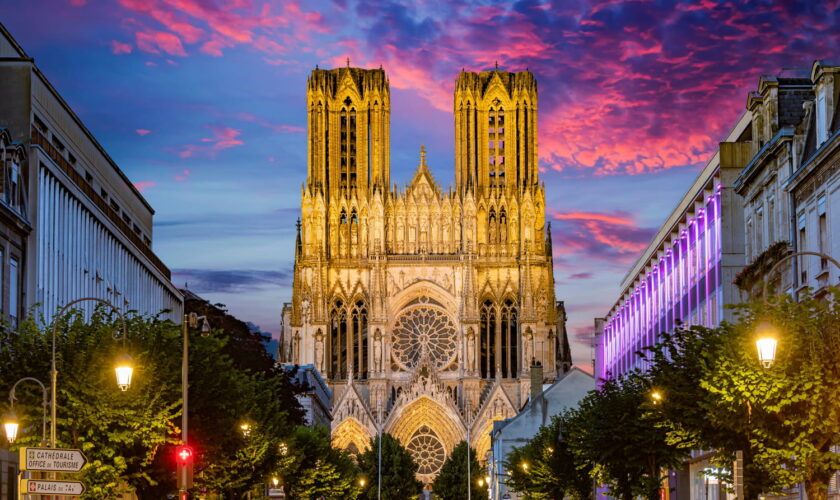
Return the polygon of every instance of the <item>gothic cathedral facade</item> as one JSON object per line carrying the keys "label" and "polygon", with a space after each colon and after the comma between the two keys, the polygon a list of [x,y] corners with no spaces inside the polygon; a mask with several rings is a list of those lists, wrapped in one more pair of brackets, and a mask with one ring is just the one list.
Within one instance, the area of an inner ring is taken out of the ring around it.
{"label": "gothic cathedral facade", "polygon": [[453,188],[442,190],[430,172],[423,148],[412,180],[402,188],[390,185],[390,84],[384,71],[347,67],[313,71],[308,80],[308,166],[296,246],[292,300],[283,310],[280,358],[285,363],[314,364],[332,389],[333,444],[357,454],[367,448],[379,429],[399,439],[419,461],[418,478],[427,483],[434,479],[447,455],[468,436],[480,459],[488,452],[493,421],[513,417],[528,400],[532,365],[541,365],[547,383],[566,372],[571,364],[563,304],[555,299],[550,227],[545,217],[545,196],[537,165],[537,82],[531,72],[461,72],[456,80],[454,102],[456,184]]}

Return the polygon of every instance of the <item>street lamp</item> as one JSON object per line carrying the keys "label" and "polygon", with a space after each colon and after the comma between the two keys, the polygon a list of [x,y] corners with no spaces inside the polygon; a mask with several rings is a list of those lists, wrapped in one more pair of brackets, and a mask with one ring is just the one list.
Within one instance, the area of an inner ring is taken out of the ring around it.
{"label": "street lamp", "polygon": [[15,392],[18,385],[23,382],[30,381],[37,383],[41,387],[43,394],[42,404],[43,408],[42,425],[42,438],[41,443],[43,446],[46,442],[46,425],[47,419],[48,393],[45,385],[38,379],[31,377],[25,377],[15,382],[9,394],[10,408],[9,412],[4,418],[4,426],[7,438],[10,444],[16,440],[19,427],[19,422],[14,411]]}
{"label": "street lamp", "polygon": [[279,484],[279,479],[276,477],[272,477],[271,481],[272,481],[273,486],[276,488]]}
{"label": "street lamp", "polygon": [[657,404],[662,402],[663,398],[662,394],[659,391],[655,390],[651,392],[650,396],[653,402],[653,404]]}
{"label": "street lamp", "polygon": [[758,357],[764,368],[770,368],[775,359],[776,347],[777,347],[776,330],[769,321],[762,321],[756,328],[756,337],[757,335],[756,345],[758,353]]}
{"label": "street lamp", "polygon": [[122,391],[126,391],[130,386],[133,373],[133,360],[127,353],[123,353],[118,358],[117,363],[115,368],[117,383],[119,387]]}
{"label": "street lamp", "polygon": [[[52,449],[56,447],[57,378],[56,357],[56,338],[59,325],[68,309],[72,306],[84,301],[93,301],[109,307],[112,311],[118,315],[122,326],[121,331],[116,331],[112,336],[114,340],[118,340],[122,339],[124,349],[127,335],[127,327],[125,317],[119,309],[107,300],[94,297],[85,297],[79,299],[73,300],[62,307],[53,319],[52,334],[51,382],[51,399],[50,440]],[[122,391],[127,390],[130,384],[132,371],[129,364],[119,363],[116,369],[117,379],[118,384]],[[122,355],[130,360],[126,352]]]}
{"label": "street lamp", "polygon": [[241,423],[239,427],[244,437],[248,437],[250,434],[251,429],[251,425],[248,423]]}
{"label": "street lamp", "polygon": [[364,478],[360,478],[359,483],[362,488],[364,488],[365,484],[366,484],[366,480]]}
{"label": "street lamp", "polygon": [[10,444],[13,444],[16,439],[19,427],[19,423],[17,418],[13,411],[11,411],[4,417],[4,421],[3,423],[7,439]]}

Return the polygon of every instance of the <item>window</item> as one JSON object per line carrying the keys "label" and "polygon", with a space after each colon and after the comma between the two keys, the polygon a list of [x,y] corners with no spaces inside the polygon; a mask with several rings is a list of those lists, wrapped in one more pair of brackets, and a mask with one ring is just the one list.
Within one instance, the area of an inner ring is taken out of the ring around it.
{"label": "window", "polygon": [[768,244],[771,244],[775,242],[775,222],[776,218],[775,209],[775,202],[774,195],[771,194],[767,201],[768,211]]}
{"label": "window", "polygon": [[357,301],[351,311],[351,324],[353,340],[353,361],[356,367],[354,371],[354,377],[361,379],[366,379],[368,374],[368,330],[366,308],[363,301]]}
{"label": "window", "polygon": [[825,93],[821,92],[817,98],[816,115],[816,124],[817,144],[820,145],[827,139],[827,114],[825,97]]}
{"label": "window", "polygon": [[[501,362],[502,366],[502,373],[504,378],[516,378],[518,369],[518,334],[517,310],[512,300],[506,299],[501,308],[501,316],[502,358]],[[529,359],[524,361],[528,363]]]}
{"label": "window", "polygon": [[17,258],[11,258],[9,265],[9,316],[10,322],[13,326],[17,326],[20,289],[19,288],[19,264]]}
{"label": "window", "polygon": [[756,216],[755,229],[754,233],[755,239],[755,247],[756,253],[761,252],[764,248],[765,243],[762,238],[764,233],[764,221],[763,214],[764,216],[763,206],[759,205],[755,212]]}
{"label": "window", "polygon": [[496,311],[491,301],[487,300],[482,304],[480,315],[480,373],[482,378],[495,378],[496,374],[495,366],[496,362],[495,356],[496,344]]}
{"label": "window", "polygon": [[347,349],[348,319],[343,302],[339,300],[335,302],[334,306],[331,312],[331,328],[329,348],[330,370],[329,376],[334,379],[343,379],[347,378]]}
{"label": "window", "polygon": [[[819,253],[828,253],[828,237],[827,226],[826,203],[826,195],[821,195],[817,201],[817,206],[819,238]],[[821,270],[825,270],[828,266],[828,260],[822,257],[820,261]]]}
{"label": "window", "polygon": [[[807,251],[806,228],[806,214],[802,212],[798,217],[799,246],[798,251]],[[800,281],[804,284],[807,280],[806,262],[804,258],[800,256],[799,260],[800,272]]]}

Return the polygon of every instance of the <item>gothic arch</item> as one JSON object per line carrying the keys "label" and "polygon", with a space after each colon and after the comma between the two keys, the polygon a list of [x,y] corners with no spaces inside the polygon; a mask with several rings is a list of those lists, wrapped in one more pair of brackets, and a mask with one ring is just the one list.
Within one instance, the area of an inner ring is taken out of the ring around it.
{"label": "gothic arch", "polygon": [[388,317],[392,318],[392,324],[400,312],[412,301],[419,297],[426,296],[438,302],[452,317],[456,317],[459,310],[458,303],[449,291],[432,281],[425,279],[421,279],[407,286],[390,298],[388,309]]}
{"label": "gothic arch", "polygon": [[352,446],[360,452],[366,451],[370,446],[370,441],[372,437],[370,431],[355,418],[348,417],[332,430],[332,445],[338,449],[346,450]]}
{"label": "gothic arch", "polygon": [[[429,434],[420,428],[426,427],[438,438],[445,452],[445,456],[449,455],[457,444],[462,440],[466,433],[466,429],[458,412],[451,404],[442,404],[426,395],[422,395],[411,402],[395,409],[389,416],[384,427],[385,432],[390,433],[404,445],[408,446],[418,433]],[[430,482],[438,472],[436,471],[432,475],[417,474],[420,481]]]}

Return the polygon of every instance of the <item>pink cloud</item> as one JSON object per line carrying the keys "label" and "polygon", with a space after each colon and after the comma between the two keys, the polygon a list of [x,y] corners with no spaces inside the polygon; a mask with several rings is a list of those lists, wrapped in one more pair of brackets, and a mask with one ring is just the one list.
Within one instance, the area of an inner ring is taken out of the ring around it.
{"label": "pink cloud", "polygon": [[87,4],[87,0],[69,0],[70,5],[77,7],[81,7],[86,5]]}
{"label": "pink cloud", "polygon": [[180,173],[173,176],[173,179],[178,182],[183,182],[187,180],[191,175],[191,171],[187,169],[183,169]]}
{"label": "pink cloud", "polygon": [[130,54],[133,50],[131,45],[127,43],[124,43],[114,40],[111,43],[111,49],[112,53],[117,55],[122,54]]}
{"label": "pink cloud", "polygon": [[207,125],[207,127],[212,133],[211,137],[206,137],[199,139],[200,144],[187,144],[173,150],[182,159],[190,158],[198,154],[214,158],[218,152],[222,150],[244,145],[245,143],[239,138],[241,134],[241,130],[225,126]]}
{"label": "pink cloud", "polygon": [[138,191],[143,192],[147,189],[155,186],[156,184],[155,182],[151,181],[139,181],[133,183],[134,186]]}
{"label": "pink cloud", "polygon": [[557,255],[572,254],[582,254],[590,258],[601,259],[624,263],[632,261],[647,245],[655,230],[638,227],[633,216],[625,212],[614,212],[610,213],[577,211],[553,213],[552,218],[561,222],[560,230],[554,233],[556,243],[554,247]]}
{"label": "pink cloud", "polygon": [[150,133],[152,131],[145,129],[136,129],[135,132],[141,137],[146,135]]}
{"label": "pink cloud", "polygon": [[170,33],[152,30],[135,33],[137,46],[141,50],[155,54],[161,54],[161,51],[169,55],[186,56],[181,40],[176,36]]}

